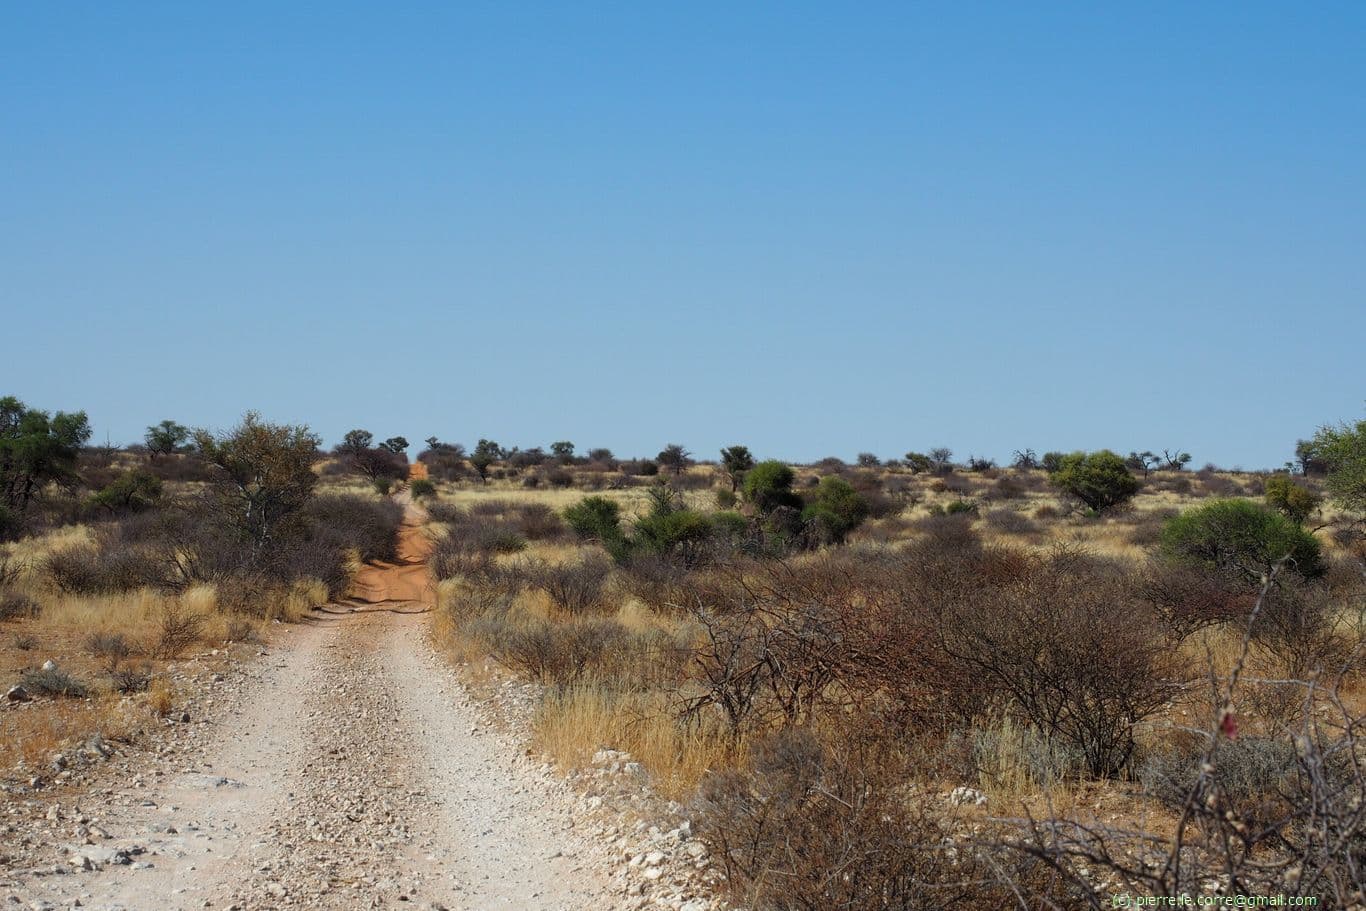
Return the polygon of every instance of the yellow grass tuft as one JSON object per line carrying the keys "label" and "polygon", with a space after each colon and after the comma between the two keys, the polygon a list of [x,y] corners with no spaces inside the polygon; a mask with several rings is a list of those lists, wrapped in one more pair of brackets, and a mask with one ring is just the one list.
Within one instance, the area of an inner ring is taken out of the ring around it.
{"label": "yellow grass tuft", "polygon": [[692,792],[706,771],[733,765],[744,745],[722,734],[685,729],[677,720],[665,694],[623,694],[590,683],[548,693],[533,722],[533,740],[537,747],[565,767],[587,766],[596,750],[608,748],[626,751],[650,772],[654,787],[665,796],[677,800]]}

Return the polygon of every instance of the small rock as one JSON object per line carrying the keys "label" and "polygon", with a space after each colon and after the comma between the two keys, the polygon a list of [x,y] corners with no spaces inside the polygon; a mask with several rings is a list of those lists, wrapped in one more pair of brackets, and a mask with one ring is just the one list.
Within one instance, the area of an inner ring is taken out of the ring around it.
{"label": "small rock", "polygon": [[5,694],[6,701],[15,703],[32,701],[32,697],[26,689],[20,685],[15,685],[8,689]]}
{"label": "small rock", "polygon": [[58,668],[56,664],[53,660],[49,659],[42,664],[41,669],[42,671],[47,672],[56,671]]}
{"label": "small rock", "polygon": [[981,806],[987,804],[987,798],[981,791],[965,786],[960,786],[953,789],[949,795],[949,802],[957,806],[968,805]]}

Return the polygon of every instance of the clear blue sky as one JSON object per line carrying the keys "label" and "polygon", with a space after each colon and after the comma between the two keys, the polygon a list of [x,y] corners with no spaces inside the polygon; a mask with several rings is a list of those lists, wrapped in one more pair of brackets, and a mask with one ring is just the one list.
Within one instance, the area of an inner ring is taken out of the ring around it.
{"label": "clear blue sky", "polygon": [[1223,465],[1278,466],[1318,423],[1363,416],[1366,381],[1366,5],[1359,3],[557,3],[45,3],[9,4],[0,30],[0,390],[47,409],[87,409],[100,439],[131,441],[162,417],[221,428],[252,407],[273,419],[307,422],[332,442],[347,430],[532,446],[563,438],[640,455],[677,440],[705,457],[733,441],[790,460],[951,446],[960,457],[1034,449],[1179,447]]}

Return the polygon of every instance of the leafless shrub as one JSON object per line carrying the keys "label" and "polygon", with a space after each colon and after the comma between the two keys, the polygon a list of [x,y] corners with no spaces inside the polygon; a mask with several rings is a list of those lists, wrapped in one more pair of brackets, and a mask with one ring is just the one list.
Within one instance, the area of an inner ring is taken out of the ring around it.
{"label": "leafless shrub", "polygon": [[226,629],[226,640],[230,642],[237,642],[246,643],[259,641],[259,636],[256,625],[248,620],[240,618],[229,618]]}
{"label": "leafless shrub", "polygon": [[26,569],[26,564],[8,555],[0,554],[0,590],[14,584]]}
{"label": "leafless shrub", "polygon": [[1246,663],[1261,614],[1277,581],[1279,565],[1268,577],[1249,616],[1240,653],[1227,679],[1213,679],[1211,719],[1202,748],[1148,772],[1155,791],[1180,813],[1169,834],[1054,818],[1027,821],[1024,835],[1011,846],[1051,867],[1084,893],[1085,905],[1100,909],[1116,891],[1153,895],[1201,894],[1282,896],[1288,906],[1307,898],[1324,907],[1349,907],[1359,903],[1366,890],[1362,853],[1366,845],[1366,781],[1361,756],[1362,717],[1348,708],[1341,695],[1342,673],[1324,690],[1313,680],[1301,681],[1303,713],[1297,725],[1280,738],[1242,740],[1235,705],[1242,695]]}
{"label": "leafless shrub", "polygon": [[992,527],[1007,534],[1026,536],[1038,535],[1040,529],[1036,522],[1025,515],[1013,509],[996,509],[988,512],[985,517],[987,524]]}
{"label": "leafless shrub", "polygon": [[103,659],[110,671],[117,669],[121,662],[135,653],[135,646],[125,636],[119,633],[93,633],[87,637],[85,644],[86,650],[90,654]]}
{"label": "leafless shrub", "polygon": [[116,692],[126,695],[147,691],[152,678],[150,666],[145,664],[138,667],[119,667],[111,668],[108,673],[111,684]]}
{"label": "leafless shrub", "polygon": [[615,621],[601,618],[581,618],[558,624],[541,623],[493,632],[493,653],[499,660],[523,674],[547,685],[566,686],[591,678],[608,683],[614,678],[639,683],[642,673],[650,680],[648,665],[669,653],[662,638],[653,634],[633,634]]}
{"label": "leafless shrub", "polygon": [[168,603],[163,608],[160,619],[156,641],[153,646],[153,653],[162,658],[174,658],[180,655],[199,640],[204,622],[203,615],[185,608],[178,604]]}
{"label": "leafless shrub", "polygon": [[87,685],[59,668],[49,668],[25,671],[21,676],[20,685],[31,694],[41,696],[77,698],[83,698],[89,695],[89,689]]}
{"label": "leafless shrub", "polygon": [[0,622],[36,618],[41,614],[41,606],[31,598],[19,592],[5,591],[0,591]]}
{"label": "leafless shrub", "polygon": [[604,588],[611,569],[610,562],[600,556],[592,555],[572,563],[542,565],[530,574],[531,585],[545,592],[557,608],[572,615],[585,614],[599,610],[603,605]]}
{"label": "leafless shrub", "polygon": [[37,647],[38,641],[36,637],[30,634],[16,634],[11,641],[16,650],[25,652],[30,651]]}
{"label": "leafless shrub", "polygon": [[565,526],[558,513],[545,504],[537,503],[522,504],[518,509],[516,520],[520,533],[530,541],[554,540],[563,537],[565,533]]}
{"label": "leafless shrub", "polygon": [[1256,600],[1256,592],[1250,592],[1243,581],[1225,573],[1213,573],[1163,559],[1154,559],[1149,561],[1135,582],[1135,591],[1152,608],[1171,634],[1180,641],[1198,630],[1246,617]]}
{"label": "leafless shrub", "polygon": [[43,565],[46,575],[61,593],[80,595],[117,593],[145,587],[168,588],[172,585],[170,567],[155,555],[139,548],[118,548],[101,550],[91,546],[82,546],[58,551],[49,555]]}
{"label": "leafless shrub", "polygon": [[948,593],[938,596],[940,616],[937,632],[942,649],[1008,695],[1011,705],[1047,736],[1060,738],[1084,754],[1087,771],[1096,776],[1116,775],[1127,769],[1136,749],[1135,726],[1166,706],[1183,674],[1173,658],[1172,642],[1164,638],[1156,617],[1129,594],[1121,580],[1090,561],[1070,555],[1062,559],[1026,559],[1009,568],[1003,585],[989,578],[964,598]]}
{"label": "leafless shrub", "polygon": [[1012,865],[1007,876],[999,859],[987,857],[956,830],[954,816],[933,798],[908,792],[909,771],[897,753],[880,745],[854,742],[836,746],[798,728],[763,740],[756,748],[747,770],[719,772],[705,779],[698,803],[699,837],[721,864],[730,898],[756,911],[804,911],[933,908],[1017,907],[1022,887],[1059,902],[1069,900],[1062,878],[1033,863]]}

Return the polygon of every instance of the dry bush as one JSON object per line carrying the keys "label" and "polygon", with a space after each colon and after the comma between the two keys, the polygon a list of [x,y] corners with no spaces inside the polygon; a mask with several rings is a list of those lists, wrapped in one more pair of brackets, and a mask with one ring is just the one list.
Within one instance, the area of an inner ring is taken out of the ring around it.
{"label": "dry bush", "polygon": [[1176,639],[1183,639],[1198,630],[1246,617],[1255,603],[1256,593],[1248,590],[1244,581],[1230,573],[1215,573],[1163,559],[1152,559],[1136,579],[1136,592],[1150,606]]}
{"label": "dry bush", "polygon": [[203,614],[186,608],[177,602],[169,602],[164,605],[159,621],[157,637],[151,648],[155,655],[162,658],[176,658],[199,640],[206,620]]}
{"label": "dry bush", "polygon": [[1100,778],[1125,772],[1136,752],[1135,726],[1159,712],[1176,695],[1185,673],[1174,660],[1173,641],[1164,636],[1158,617],[1133,595],[1113,568],[1074,553],[1043,558],[1019,558],[998,564],[1002,577],[986,577],[966,591],[920,591],[936,615],[938,641],[945,654],[974,670],[987,684],[1006,694],[1010,706],[1049,738],[1058,738],[1084,754],[1087,772]]}
{"label": "dry bush", "polygon": [[128,695],[147,691],[152,679],[151,665],[144,664],[137,667],[112,667],[108,672],[110,683],[115,692],[124,695]]}
{"label": "dry bush", "polygon": [[[825,743],[809,732],[795,729],[760,741],[746,771],[722,771],[705,779],[698,803],[698,836],[721,864],[730,898],[755,911],[855,911],[1019,906],[1023,888],[1054,901],[1066,901],[1062,878],[1048,873],[1041,864],[1002,866],[1002,858],[989,858],[963,836],[952,813],[935,797],[916,795],[906,786],[912,774],[894,749],[864,742]],[[1023,905],[1041,908],[1041,901]]]}
{"label": "dry bush", "polygon": [[1016,500],[1026,495],[1026,487],[1016,474],[1002,476],[997,479],[984,495],[988,500]]}
{"label": "dry bush", "polygon": [[24,562],[18,560],[7,554],[0,554],[0,590],[15,583],[28,567]]}
{"label": "dry bush", "polygon": [[1036,536],[1041,532],[1038,524],[1027,516],[1013,509],[995,509],[986,513],[985,518],[988,526],[1006,534],[1021,536]]}
{"label": "dry bush", "polygon": [[573,563],[559,564],[544,564],[537,567],[530,573],[530,585],[543,591],[557,608],[571,615],[580,615],[601,610],[604,606],[604,593],[611,566],[609,561],[597,555],[589,555]]}
{"label": "dry bush", "polygon": [[53,697],[84,698],[90,694],[89,686],[56,667],[47,669],[27,670],[21,676],[20,685],[32,695]]}
{"label": "dry bush", "polygon": [[103,659],[107,667],[111,672],[117,669],[122,662],[133,655],[137,650],[133,643],[121,633],[97,632],[89,635],[85,642],[85,649],[89,654]]}
{"label": "dry bush", "polygon": [[493,654],[504,664],[547,686],[568,686],[586,677],[604,676],[613,663],[632,646],[630,633],[617,621],[587,617],[559,623],[535,623],[522,627],[512,627],[496,633],[493,640]]}
{"label": "dry bush", "polygon": [[531,541],[544,541],[557,540],[565,536],[566,528],[558,513],[546,504],[538,503],[524,503],[517,508],[516,522],[521,535]]}
{"label": "dry bush", "polygon": [[19,592],[6,591],[0,590],[0,622],[37,618],[41,613],[41,605],[33,599]]}
{"label": "dry bush", "polygon": [[85,546],[56,551],[46,558],[42,567],[50,581],[62,594],[85,595],[126,592],[146,587],[166,589],[173,585],[171,570],[165,561],[144,550],[132,548],[102,549],[92,546]]}
{"label": "dry bush", "polygon": [[636,554],[623,568],[619,581],[624,591],[649,607],[664,614],[677,614],[683,612],[696,598],[696,584],[701,575],[660,556],[645,554]]}
{"label": "dry bush", "polygon": [[1297,723],[1272,738],[1242,736],[1235,707],[1242,698],[1244,673],[1261,613],[1277,583],[1280,564],[1268,576],[1249,615],[1240,650],[1227,677],[1213,674],[1208,728],[1191,730],[1197,745],[1151,763],[1144,773],[1151,789],[1180,815],[1160,832],[1054,818],[1028,821],[1025,834],[1013,847],[1048,865],[1084,892],[1086,905],[1099,908],[1116,891],[1153,895],[1218,892],[1223,895],[1284,896],[1286,903],[1340,907],[1357,906],[1366,892],[1366,772],[1358,739],[1364,719],[1346,705],[1342,696],[1343,672],[1323,688],[1315,679],[1300,681],[1302,711]]}
{"label": "dry bush", "polygon": [[510,608],[515,598],[528,585],[527,568],[520,566],[503,566],[487,559],[468,561],[461,566],[460,571],[442,580],[438,586],[438,605],[460,628],[477,619],[489,616],[502,617]]}

